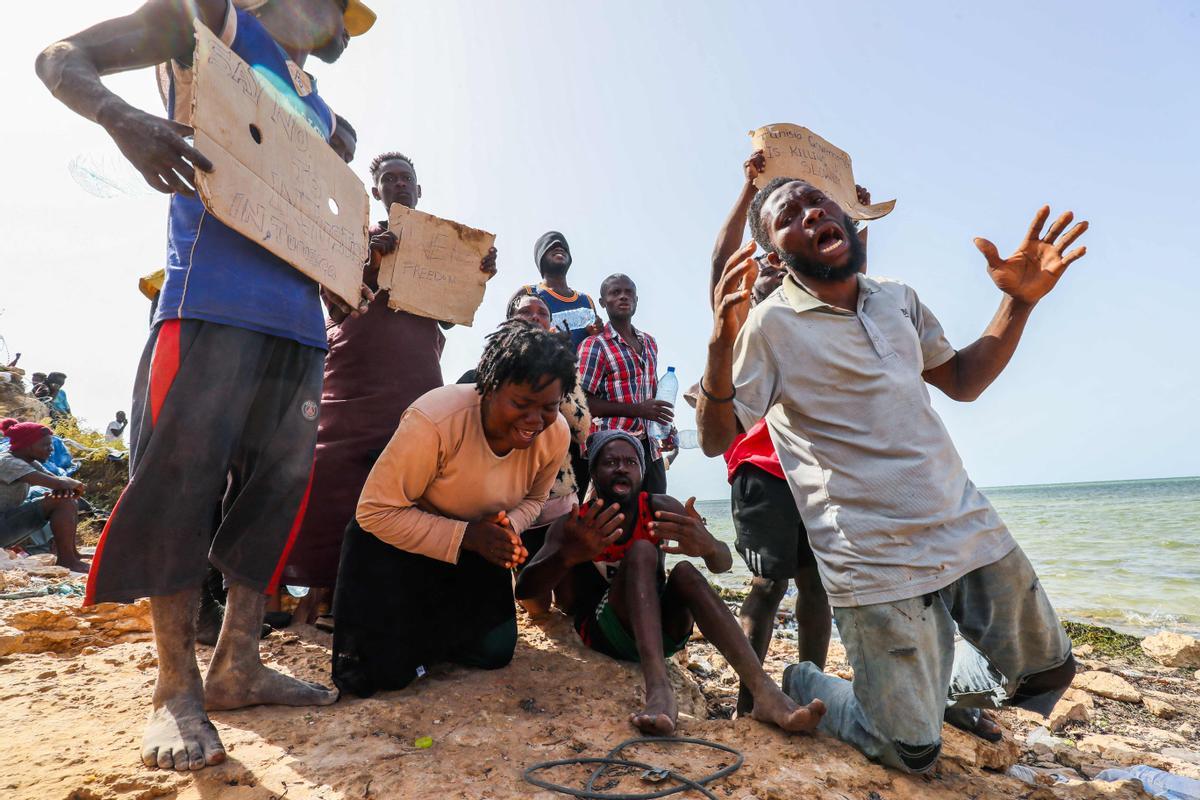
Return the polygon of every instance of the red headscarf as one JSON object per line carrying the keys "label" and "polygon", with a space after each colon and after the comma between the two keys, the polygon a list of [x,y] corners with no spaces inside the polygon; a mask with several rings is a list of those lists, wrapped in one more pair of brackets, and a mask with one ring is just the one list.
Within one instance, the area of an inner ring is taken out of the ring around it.
{"label": "red headscarf", "polygon": [[0,421],[0,433],[9,438],[11,450],[16,451],[23,450],[35,444],[45,437],[53,433],[49,428],[41,424],[29,422],[20,422],[11,418]]}

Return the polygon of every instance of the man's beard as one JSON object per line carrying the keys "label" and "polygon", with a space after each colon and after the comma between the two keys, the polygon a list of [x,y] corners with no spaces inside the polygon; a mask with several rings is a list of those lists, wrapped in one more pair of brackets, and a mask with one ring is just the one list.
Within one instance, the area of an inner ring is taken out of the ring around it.
{"label": "man's beard", "polygon": [[836,267],[793,253],[778,252],[780,259],[792,273],[822,281],[840,282],[859,272],[865,260],[865,249],[857,233],[846,221],[842,226],[845,234],[848,238],[849,258],[844,266]]}

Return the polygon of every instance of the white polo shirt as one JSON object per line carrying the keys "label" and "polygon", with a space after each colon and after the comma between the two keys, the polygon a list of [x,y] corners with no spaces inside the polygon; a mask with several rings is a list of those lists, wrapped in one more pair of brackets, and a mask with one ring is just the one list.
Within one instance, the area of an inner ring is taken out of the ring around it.
{"label": "white polo shirt", "polygon": [[932,407],[922,372],[945,363],[955,354],[936,319],[908,285],[860,275],[857,313],[826,305],[789,276],[780,288],[752,311],[735,345],[733,379],[736,389],[735,412],[746,430],[764,416],[814,551],[831,605],[840,607],[875,604],[919,596],[943,588],[974,569],[999,560],[1017,545],[989,502],[970,481],[945,426]]}

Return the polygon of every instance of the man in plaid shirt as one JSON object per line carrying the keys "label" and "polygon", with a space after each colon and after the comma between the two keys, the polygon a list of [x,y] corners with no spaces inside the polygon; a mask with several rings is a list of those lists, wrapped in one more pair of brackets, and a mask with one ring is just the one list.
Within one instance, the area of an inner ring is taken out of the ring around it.
{"label": "man in plaid shirt", "polygon": [[587,395],[593,430],[616,428],[627,430],[641,440],[647,458],[643,490],[655,494],[666,493],[666,470],[662,455],[662,443],[647,434],[646,422],[655,421],[670,426],[673,420],[673,408],[668,402],[655,399],[657,388],[657,345],[653,337],[634,328],[632,321],[637,305],[637,293],[635,283],[626,275],[614,274],[605,279],[601,285],[599,301],[610,319],[600,333],[589,337],[581,343],[579,351],[583,389]]}

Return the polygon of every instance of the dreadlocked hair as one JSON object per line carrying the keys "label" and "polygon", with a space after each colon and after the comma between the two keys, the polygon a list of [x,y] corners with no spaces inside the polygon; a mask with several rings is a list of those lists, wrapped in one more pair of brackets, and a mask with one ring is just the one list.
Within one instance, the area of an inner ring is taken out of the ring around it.
{"label": "dreadlocked hair", "polygon": [[[755,241],[764,252],[772,252],[776,250],[770,243],[768,232],[763,228],[762,208],[769,197],[778,189],[785,184],[798,181],[804,183],[809,183],[801,179],[781,176],[773,179],[757,192],[752,201],[748,214],[748,219],[752,236]],[[858,222],[843,211],[845,228],[852,233],[857,232],[859,227]]]}
{"label": "dreadlocked hair", "polygon": [[524,383],[539,391],[556,379],[560,381],[564,395],[574,390],[577,379],[577,358],[570,340],[521,319],[513,319],[504,323],[494,332],[489,335],[477,369],[476,389],[483,397],[495,392],[505,382]]}
{"label": "dreadlocked hair", "polygon": [[378,155],[370,162],[369,171],[373,181],[377,181],[382,166],[386,161],[397,160],[407,163],[415,172],[415,165],[411,158],[404,154],[397,151],[390,151]]}

